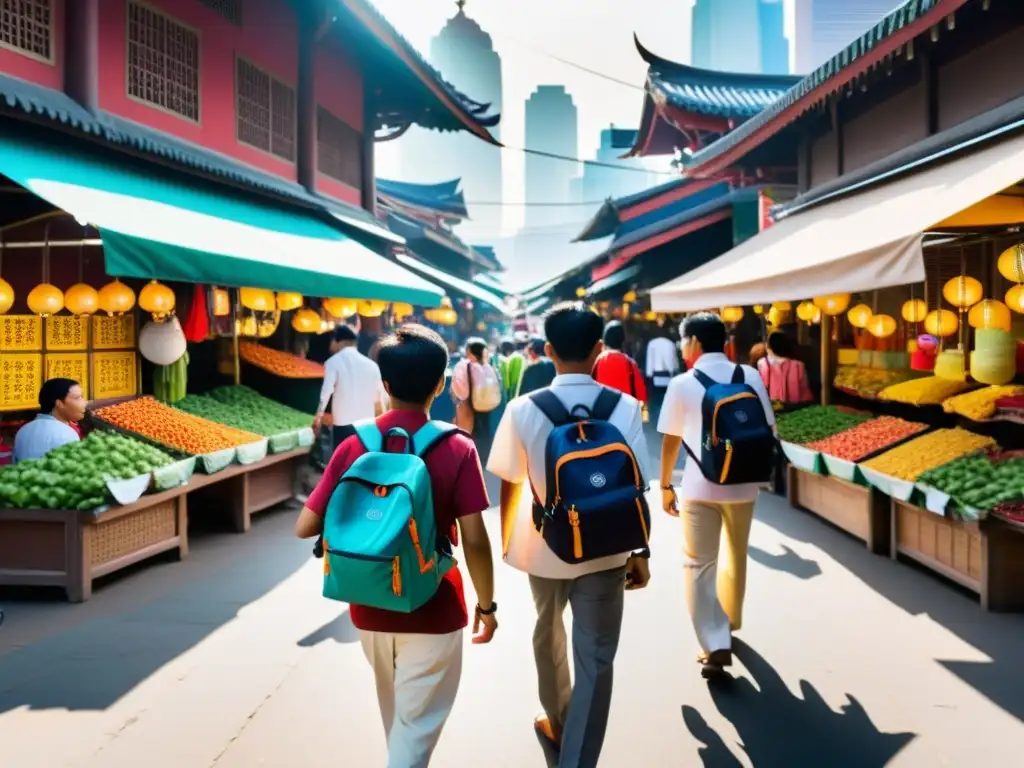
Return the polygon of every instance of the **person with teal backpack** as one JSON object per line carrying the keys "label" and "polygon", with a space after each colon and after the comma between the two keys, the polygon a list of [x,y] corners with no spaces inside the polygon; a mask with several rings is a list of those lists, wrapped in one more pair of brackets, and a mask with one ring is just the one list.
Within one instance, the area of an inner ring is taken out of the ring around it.
{"label": "person with teal backpack", "polygon": [[356,424],[355,434],[340,444],[295,525],[300,538],[322,537],[318,548],[323,560],[323,596],[349,604],[350,616],[375,675],[377,694],[392,768],[426,767],[453,705],[461,677],[463,637],[469,619],[461,574],[452,549],[459,543],[477,595],[473,644],[489,643],[497,627],[491,547],[481,513],[489,507],[479,456],[471,438],[450,424],[429,420],[430,405],[444,388],[449,353],[439,335],[419,325],[405,325],[381,343],[378,362],[392,409],[375,420]]}

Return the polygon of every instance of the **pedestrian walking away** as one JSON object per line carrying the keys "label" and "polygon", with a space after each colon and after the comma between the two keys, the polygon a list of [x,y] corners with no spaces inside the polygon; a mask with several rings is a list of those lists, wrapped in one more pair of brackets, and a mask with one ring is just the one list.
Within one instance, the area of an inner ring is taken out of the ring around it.
{"label": "pedestrian walking away", "polygon": [[343,441],[354,433],[354,425],[358,422],[375,417],[383,412],[383,391],[380,371],[377,363],[360,353],[357,348],[358,335],[354,329],[346,325],[335,328],[331,344],[331,356],[324,365],[325,373],[318,410],[313,424],[315,431],[321,427],[327,406],[330,401],[333,433],[333,449],[337,448]]}
{"label": "pedestrian walking away", "polygon": [[671,379],[680,372],[679,354],[675,344],[668,336],[666,328],[658,328],[655,337],[648,342],[645,361],[646,375],[651,384],[650,401],[650,407],[655,419],[658,416]]}
{"label": "pedestrian walking away", "polygon": [[631,395],[639,401],[646,411],[648,400],[647,390],[643,375],[637,362],[623,351],[626,340],[625,329],[619,321],[611,321],[605,327],[603,336],[604,350],[596,362],[593,375],[596,381],[603,385]]}
{"label": "pedestrian walking away", "polygon": [[[646,505],[642,500],[650,476],[640,406],[634,398],[601,387],[590,374],[601,350],[602,319],[579,302],[556,306],[545,318],[546,351],[558,371],[550,387],[510,402],[497,430],[488,470],[501,478],[501,511],[503,554],[507,564],[528,574],[537,613],[533,639],[540,702],[545,713],[534,722],[537,735],[563,768],[592,768],[597,765],[604,741],[611,700],[614,662],[622,623],[625,590],[643,588],[649,582]],[[574,674],[570,674],[564,613],[567,606],[572,608]],[[615,546],[617,537],[640,544],[635,552]],[[562,451],[552,467],[545,457]],[[594,450],[579,449],[580,442],[590,442]],[[608,501],[611,496],[628,501],[623,505]],[[576,414],[581,420],[564,422]]]}
{"label": "pedestrian walking away", "polygon": [[[774,413],[761,377],[752,367],[733,364],[724,353],[727,336],[725,324],[716,314],[698,313],[685,320],[681,329],[682,348],[688,371],[671,381],[658,422],[658,431],[664,436],[661,454],[662,509],[672,516],[683,517],[686,599],[702,654],[698,659],[705,677],[719,675],[732,661],[732,633],[741,629],[746,580],[747,552],[756,496],[771,478],[774,464]],[[681,446],[686,448],[687,458],[678,496],[671,481]],[[720,547],[723,530],[726,546]]]}
{"label": "pedestrian walking away", "polygon": [[460,569],[452,556],[452,547],[461,539],[465,561],[478,598],[473,618],[474,644],[489,644],[497,627],[491,546],[481,513],[489,507],[480,460],[472,439],[452,425],[429,421],[430,406],[444,388],[449,355],[441,337],[420,325],[405,325],[381,343],[378,359],[391,410],[372,421],[356,424],[356,433],[341,443],[295,525],[300,539],[324,535],[324,596],[350,603],[350,615],[375,678],[377,697],[387,742],[389,768],[426,768],[456,699],[462,672],[463,635],[469,619]]}
{"label": "pedestrian walking away", "polygon": [[527,350],[527,365],[520,380],[520,384],[516,396],[525,395],[550,386],[556,375],[554,363],[545,354],[546,340],[540,337],[533,337]]}
{"label": "pedestrian walking away", "polygon": [[490,449],[493,434],[492,413],[500,407],[503,399],[503,390],[498,372],[487,360],[487,344],[482,338],[471,338],[466,343],[465,359],[456,365],[452,372],[451,395],[456,404],[456,424],[463,430],[472,435],[482,460],[486,464]]}

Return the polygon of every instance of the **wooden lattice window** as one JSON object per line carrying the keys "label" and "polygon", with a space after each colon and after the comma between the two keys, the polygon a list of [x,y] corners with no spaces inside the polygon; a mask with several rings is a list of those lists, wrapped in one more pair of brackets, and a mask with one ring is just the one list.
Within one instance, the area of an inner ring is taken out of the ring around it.
{"label": "wooden lattice window", "polygon": [[357,188],[361,188],[362,178],[362,134],[321,106],[317,108],[317,165],[320,172],[336,180]]}
{"label": "wooden lattice window", "polygon": [[8,48],[30,56],[48,61],[52,61],[52,23],[53,17],[51,5],[52,0],[0,0],[0,47]]}
{"label": "wooden lattice window", "polygon": [[136,2],[128,2],[128,96],[197,122],[200,118],[199,53],[199,34],[158,11]]}
{"label": "wooden lattice window", "polygon": [[242,0],[200,0],[204,5],[238,26],[242,26]]}
{"label": "wooden lattice window", "polygon": [[296,94],[294,88],[282,82],[243,58],[237,58],[236,74],[237,137],[239,141],[288,160],[294,160],[296,155]]}

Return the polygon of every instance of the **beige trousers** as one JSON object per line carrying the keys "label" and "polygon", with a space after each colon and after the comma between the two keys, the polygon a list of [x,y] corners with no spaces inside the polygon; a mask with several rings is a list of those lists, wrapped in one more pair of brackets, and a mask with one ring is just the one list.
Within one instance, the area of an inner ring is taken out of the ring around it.
{"label": "beige trousers", "polygon": [[731,648],[731,633],[741,628],[746,579],[749,537],[753,518],[754,502],[735,503],[683,502],[681,514],[684,534],[684,556],[686,596],[693,624],[700,646],[705,653]]}
{"label": "beige trousers", "polygon": [[360,631],[363,650],[374,671],[378,701],[388,744],[388,768],[426,768],[454,703],[461,676],[463,640],[462,630],[445,635],[401,634]]}

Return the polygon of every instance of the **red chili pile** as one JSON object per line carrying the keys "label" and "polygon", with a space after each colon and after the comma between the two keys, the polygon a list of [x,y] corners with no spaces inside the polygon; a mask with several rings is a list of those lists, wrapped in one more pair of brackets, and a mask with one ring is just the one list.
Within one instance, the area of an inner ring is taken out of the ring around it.
{"label": "red chili pile", "polygon": [[863,423],[827,438],[807,445],[808,448],[842,459],[856,462],[873,453],[926,430],[928,425],[907,421],[889,416],[883,416]]}

